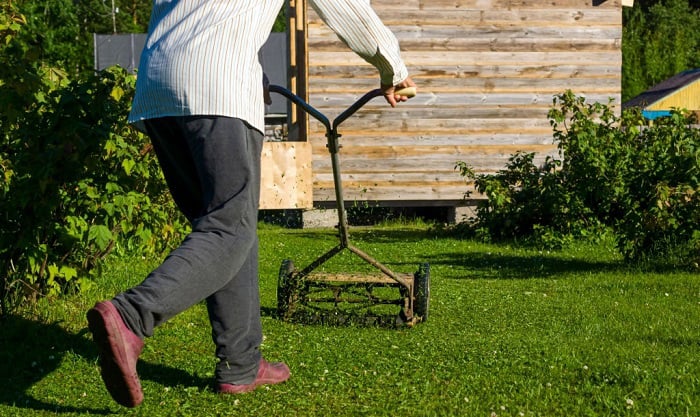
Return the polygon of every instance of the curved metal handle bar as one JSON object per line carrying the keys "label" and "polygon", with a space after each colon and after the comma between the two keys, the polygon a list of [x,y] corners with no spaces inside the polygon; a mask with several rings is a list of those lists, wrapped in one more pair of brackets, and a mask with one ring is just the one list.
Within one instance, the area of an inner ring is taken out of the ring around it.
{"label": "curved metal handle bar", "polygon": [[277,93],[284,96],[291,101],[300,106],[309,114],[321,122],[326,128],[329,132],[331,130],[331,126],[330,122],[327,117],[317,110],[312,106],[296,95],[290,91],[283,87],[276,85],[269,85],[269,91]]}
{"label": "curved metal handle bar", "polygon": [[374,89],[365,94],[358,100],[345,110],[336,117],[333,122],[333,126],[336,128],[341,123],[352,115],[369,101],[379,96],[383,95],[382,89]]}
{"label": "curved metal handle bar", "polygon": [[372,99],[383,95],[382,89],[374,89],[365,94],[348,108],[338,115],[334,120],[332,125],[326,116],[292,92],[283,87],[276,85],[269,85],[269,91],[277,93],[284,96],[291,101],[300,106],[309,114],[318,120],[330,131],[352,115],[363,106]]}

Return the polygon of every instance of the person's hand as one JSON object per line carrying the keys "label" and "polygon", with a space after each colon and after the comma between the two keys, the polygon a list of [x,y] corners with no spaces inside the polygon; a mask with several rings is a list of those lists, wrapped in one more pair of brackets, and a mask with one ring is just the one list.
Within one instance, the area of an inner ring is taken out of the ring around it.
{"label": "person's hand", "polygon": [[263,73],[263,88],[264,100],[265,104],[270,105],[272,104],[272,101],[269,89],[269,85],[270,85],[269,79],[265,73]]}
{"label": "person's hand", "polygon": [[410,87],[416,87],[415,83],[410,79],[412,78],[408,77],[406,79],[399,83],[395,85],[381,85],[381,89],[387,102],[394,108],[397,104],[397,103],[406,101],[413,96],[401,94],[401,90]]}

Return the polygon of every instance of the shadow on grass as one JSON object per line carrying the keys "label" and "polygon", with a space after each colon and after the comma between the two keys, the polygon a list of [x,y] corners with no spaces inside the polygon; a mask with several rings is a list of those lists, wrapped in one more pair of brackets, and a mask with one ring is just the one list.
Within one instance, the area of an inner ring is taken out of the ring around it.
{"label": "shadow on grass", "polygon": [[[107,414],[113,413],[113,409],[70,406],[38,397],[30,392],[33,386],[58,369],[64,356],[70,352],[91,363],[97,361],[97,350],[91,340],[91,335],[85,330],[77,334],[69,333],[57,323],[45,323],[11,315],[0,320],[0,364],[0,387],[0,404],[18,408],[56,413]],[[138,361],[138,371],[142,380],[151,380],[170,385],[197,386],[201,388],[210,385],[207,381],[183,371],[166,366]],[[71,388],[65,387],[66,393]]]}
{"label": "shadow on grass", "polygon": [[[351,240],[380,243],[395,243],[416,241],[448,237],[438,231],[427,229],[383,229],[375,227],[349,227],[349,236]],[[307,230],[302,231],[296,230],[288,231],[296,237],[310,239],[316,241],[322,236],[332,240],[339,240],[339,235],[337,231],[333,230]]]}
{"label": "shadow on grass", "polygon": [[[549,278],[568,273],[585,272],[617,272],[629,270],[629,266],[620,260],[610,259],[609,255],[602,257],[579,255],[572,256],[567,249],[539,255],[536,249],[523,246],[517,251],[500,251],[498,245],[477,244],[478,248],[466,251],[448,253],[426,249],[425,253],[417,258],[406,262],[392,264],[410,266],[407,270],[411,270],[421,262],[427,262],[432,266],[443,266],[465,270],[452,279],[510,279]],[[350,235],[351,241],[365,243],[396,244],[455,238],[454,236],[438,230],[424,229],[394,229],[360,228],[355,230],[351,228]],[[295,235],[311,239],[318,238],[318,232],[296,232]],[[522,255],[512,253],[522,251]]]}
{"label": "shadow on grass", "polygon": [[618,272],[629,269],[622,262],[598,260],[586,260],[578,258],[565,258],[551,255],[545,256],[522,255],[524,256],[485,253],[481,252],[472,252],[468,253],[443,253],[429,259],[430,266],[447,266],[466,271],[448,278],[455,279],[519,279],[542,278],[556,278],[564,274],[583,272]]}

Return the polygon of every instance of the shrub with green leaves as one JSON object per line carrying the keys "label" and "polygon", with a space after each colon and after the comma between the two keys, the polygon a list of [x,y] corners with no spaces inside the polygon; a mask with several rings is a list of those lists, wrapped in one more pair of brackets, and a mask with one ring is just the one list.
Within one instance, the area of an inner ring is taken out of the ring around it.
{"label": "shrub with green leaves", "polygon": [[479,238],[485,241],[524,240],[551,247],[561,246],[575,232],[572,212],[582,205],[575,203],[576,196],[563,189],[563,178],[558,169],[562,162],[550,157],[539,167],[534,163],[535,153],[518,152],[510,157],[504,169],[494,174],[477,174],[464,162],[458,162],[457,167],[462,175],[474,181],[475,189],[488,198],[478,203],[476,210],[477,215],[469,227]]}
{"label": "shrub with green leaves", "polygon": [[568,91],[555,97],[549,116],[559,157],[547,157],[541,166],[534,165],[535,154],[519,152],[512,156],[504,169],[494,174],[476,174],[466,162],[458,161],[456,167],[464,177],[474,181],[475,189],[487,197],[477,206],[477,216],[467,227],[488,240],[522,239],[547,247],[559,247],[576,238],[598,237],[606,227],[615,232],[620,251],[628,260],[663,259],[672,254],[675,264],[697,264],[700,257],[700,134],[689,114],[675,110],[671,116],[647,125],[638,109],[628,110],[618,117],[610,104],[586,103],[585,99]]}
{"label": "shrub with green leaves", "polygon": [[[518,152],[510,157],[504,169],[494,174],[476,174],[463,160],[456,164],[462,176],[474,181],[475,189],[487,197],[477,205],[477,217],[471,227],[483,238],[494,241],[514,239],[524,240],[540,246],[551,248],[561,247],[574,238],[598,236],[602,227],[612,221],[612,217],[618,210],[615,204],[615,195],[620,186],[619,155],[624,154],[625,145],[620,142],[615,125],[617,120],[610,107],[599,103],[587,104],[584,99],[568,91],[555,97],[549,117],[558,151],[558,157],[548,155],[540,166],[535,164],[536,153]],[[601,184],[600,178],[607,179]]]}
{"label": "shrub with green leaves", "polygon": [[692,125],[697,120],[681,111],[672,111],[671,116],[655,120],[652,126],[639,130],[629,129],[639,135],[633,143],[634,149],[626,166],[626,184],[619,197],[621,206],[625,209],[617,224],[618,246],[624,256],[629,259],[663,258],[664,262],[673,266],[692,264],[696,269],[700,259],[700,129]]}
{"label": "shrub with green leaves", "polygon": [[0,56],[15,64],[15,68],[0,70],[0,169],[0,261],[2,312],[6,314],[14,303],[46,295],[51,296],[90,285],[90,272],[104,256],[116,249],[148,253],[159,252],[174,241],[179,241],[186,230],[186,223],[177,212],[167,190],[154,154],[146,137],[129,126],[126,121],[134,89],[134,78],[118,67],[71,82],[60,70],[32,61],[26,51],[30,46],[16,43],[12,35],[22,28],[22,18],[18,14],[11,20],[17,24],[5,28],[5,44],[0,47]]}
{"label": "shrub with green leaves", "polygon": [[0,208],[0,254],[3,266],[4,294],[16,298],[26,295],[56,295],[71,287],[88,285],[87,273],[107,254],[116,248],[147,253],[161,251],[175,239],[179,240],[186,227],[169,197],[155,157],[145,136],[131,129],[126,122],[134,80],[122,70],[114,69],[78,82],[72,82],[49,93],[43,106],[31,110],[5,138],[3,160],[9,161]]}

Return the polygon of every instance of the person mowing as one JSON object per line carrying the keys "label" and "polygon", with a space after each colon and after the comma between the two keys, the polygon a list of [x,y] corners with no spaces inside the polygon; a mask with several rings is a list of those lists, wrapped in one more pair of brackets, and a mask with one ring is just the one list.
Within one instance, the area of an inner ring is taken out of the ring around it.
{"label": "person mowing", "polygon": [[[286,363],[265,361],[260,351],[262,335],[258,281],[258,245],[257,230],[261,153],[264,134],[264,104],[266,94],[258,55],[285,0],[154,0],[145,47],[141,56],[135,94],[129,122],[149,136],[174,201],[191,224],[191,232],[142,283],[96,305],[87,312],[88,325],[99,351],[101,375],[107,389],[116,402],[127,407],[137,407],[144,399],[136,365],[146,338],[153,336],[155,328],[200,301],[205,300],[218,362],[215,369],[215,391],[224,394],[237,394],[251,391],[262,385],[283,383],[291,376]],[[385,99],[393,107],[409,98],[394,91],[414,85],[402,60],[397,39],[378,17],[367,0],[309,0],[310,4],[326,24],[354,51],[377,69]]]}

